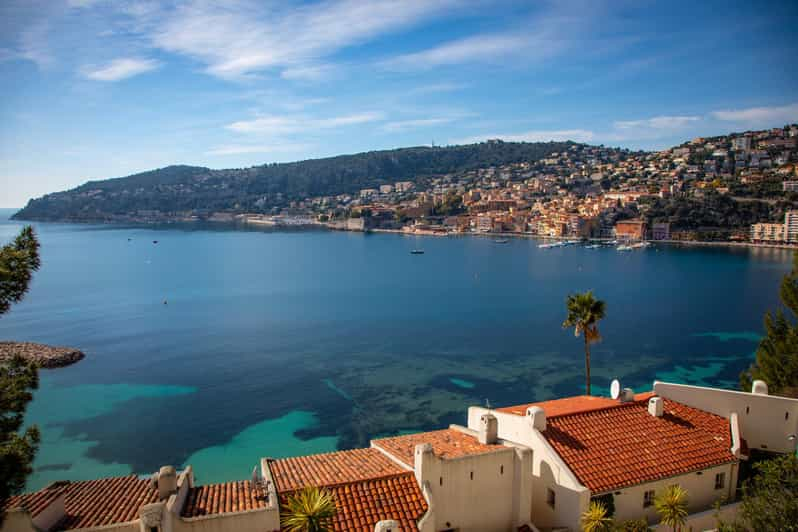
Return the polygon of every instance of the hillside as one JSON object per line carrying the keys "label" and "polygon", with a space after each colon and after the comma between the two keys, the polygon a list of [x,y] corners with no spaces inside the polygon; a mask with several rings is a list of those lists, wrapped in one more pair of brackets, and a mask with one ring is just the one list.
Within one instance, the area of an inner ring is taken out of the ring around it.
{"label": "hillside", "polygon": [[402,181],[424,184],[431,176],[527,161],[536,161],[575,145],[569,142],[528,143],[490,142],[477,144],[445,147],[417,147],[378,151],[288,163],[270,164],[248,168],[216,170],[201,167],[173,166],[120,178],[92,181],[68,191],[54,193],[30,200],[27,206],[14,215],[14,219],[50,221],[104,221],[123,220],[141,211],[158,211],[162,213],[189,213],[201,215],[219,211],[269,213],[310,197],[357,193],[361,189]]}

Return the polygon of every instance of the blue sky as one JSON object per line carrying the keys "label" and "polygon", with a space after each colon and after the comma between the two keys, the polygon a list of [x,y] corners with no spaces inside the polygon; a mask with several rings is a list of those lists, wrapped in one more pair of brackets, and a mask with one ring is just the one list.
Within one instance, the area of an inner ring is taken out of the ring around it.
{"label": "blue sky", "polygon": [[783,125],[798,120],[798,2],[507,1],[451,0],[236,1],[2,0],[0,12],[0,207],[20,207],[31,197],[76,186],[88,180],[120,176],[176,163],[228,168],[412,145],[465,143],[495,137],[529,141],[563,139],[655,150],[696,136]]}

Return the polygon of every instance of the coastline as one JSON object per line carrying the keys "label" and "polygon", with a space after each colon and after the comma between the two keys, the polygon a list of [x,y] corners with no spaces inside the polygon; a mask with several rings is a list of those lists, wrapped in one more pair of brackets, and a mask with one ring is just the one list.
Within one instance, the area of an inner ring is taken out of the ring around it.
{"label": "coastline", "polygon": [[67,347],[53,346],[31,342],[0,341],[0,363],[7,361],[17,355],[22,356],[26,361],[35,363],[38,367],[49,369],[63,367],[73,364],[83,359],[85,355],[83,352],[77,349]]}

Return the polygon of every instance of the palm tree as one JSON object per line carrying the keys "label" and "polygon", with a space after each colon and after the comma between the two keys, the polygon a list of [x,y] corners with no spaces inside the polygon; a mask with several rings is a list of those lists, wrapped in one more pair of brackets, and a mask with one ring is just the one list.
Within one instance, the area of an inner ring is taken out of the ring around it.
{"label": "palm tree", "polygon": [[677,532],[685,523],[688,512],[687,508],[688,502],[688,492],[679,485],[672,485],[656,497],[654,502],[657,513],[660,514],[661,524],[672,527],[673,532]]}
{"label": "palm tree", "polygon": [[336,513],[336,508],[333,494],[329,490],[311,486],[303,489],[289,496],[283,507],[285,513],[281,519],[282,528],[288,532],[329,532],[332,528],[332,519]]}
{"label": "palm tree", "polygon": [[582,528],[583,532],[610,532],[612,528],[613,519],[607,516],[607,509],[603,503],[598,501],[591,501],[588,509],[581,516]]}
{"label": "palm tree", "polygon": [[591,290],[586,292],[569,295],[566,301],[568,315],[562,326],[566,328],[573,327],[575,336],[583,334],[585,345],[586,395],[591,395],[590,378],[590,344],[602,340],[597,326],[598,322],[604,318],[606,305],[604,301],[595,299]]}

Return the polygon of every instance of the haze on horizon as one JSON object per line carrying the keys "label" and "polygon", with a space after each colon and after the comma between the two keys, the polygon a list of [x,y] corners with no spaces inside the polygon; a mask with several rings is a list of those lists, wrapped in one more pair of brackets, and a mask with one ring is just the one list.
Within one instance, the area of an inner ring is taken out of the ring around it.
{"label": "haze on horizon", "polygon": [[794,2],[679,2],[412,0],[331,0],[319,2],[209,1],[6,0],[0,6],[0,207],[21,207],[32,197],[76,186],[88,180],[120,176],[173,164],[236,167],[414,145],[467,143],[492,138],[534,141],[565,140],[648,149],[663,148],[696,136],[778,126],[798,121],[798,5]]}

